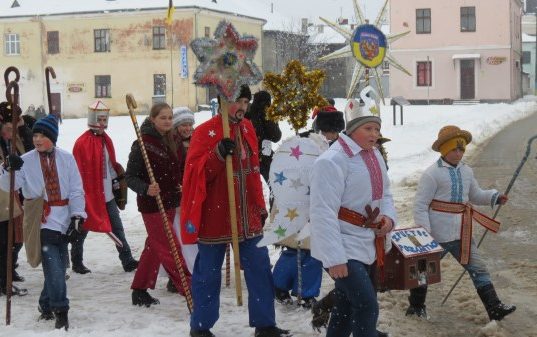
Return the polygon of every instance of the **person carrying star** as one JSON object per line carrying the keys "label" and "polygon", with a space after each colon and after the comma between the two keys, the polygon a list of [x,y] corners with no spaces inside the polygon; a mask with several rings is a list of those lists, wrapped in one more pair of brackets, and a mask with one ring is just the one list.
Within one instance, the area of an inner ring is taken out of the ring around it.
{"label": "person carrying star", "polygon": [[222,115],[218,114],[195,129],[187,155],[183,180],[183,196],[181,204],[181,232],[182,242],[186,244],[198,244],[199,252],[195,261],[192,279],[192,295],[194,304],[190,322],[190,337],[210,337],[214,335],[210,330],[215,324],[219,316],[221,273],[216,271],[221,270],[227,245],[232,241],[226,178],[225,161],[226,156],[232,157],[241,266],[244,272],[248,293],[249,325],[255,327],[255,337],[273,337],[288,336],[288,331],[276,328],[274,302],[274,291],[268,249],[255,246],[263,237],[263,223],[267,216],[260,177],[257,136],[251,122],[244,118],[251,96],[250,87],[243,85],[237,98],[229,107],[230,138],[223,138]]}

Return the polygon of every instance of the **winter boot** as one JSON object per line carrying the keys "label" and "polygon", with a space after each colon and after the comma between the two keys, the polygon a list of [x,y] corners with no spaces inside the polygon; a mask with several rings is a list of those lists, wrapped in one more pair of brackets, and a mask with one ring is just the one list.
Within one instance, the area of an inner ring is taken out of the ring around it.
{"label": "winter boot", "polygon": [[133,289],[132,296],[132,304],[134,305],[150,307],[152,305],[160,304],[159,300],[150,296],[146,289]]}
{"label": "winter boot", "polygon": [[123,264],[123,268],[125,272],[131,272],[137,269],[139,261],[136,260],[132,258],[132,259],[127,262],[128,263]]}
{"label": "winter boot", "polygon": [[335,304],[335,289],[330,292],[318,302],[314,303],[311,310],[313,315],[311,323],[315,330],[320,330],[321,327],[326,327],[328,323],[330,317],[330,313]]}
{"label": "winter boot", "polygon": [[191,328],[190,333],[190,337],[215,337],[215,335],[209,330],[192,330]]}
{"label": "winter boot", "polygon": [[274,326],[275,327],[261,328],[256,328],[255,331],[255,337],[288,337],[292,336],[289,331],[290,330],[284,330]]}
{"label": "winter boot", "polygon": [[82,262],[75,264],[74,262],[72,268],[73,272],[81,274],[84,274],[91,273],[91,270],[86,267]]}
{"label": "winter boot", "polygon": [[312,307],[317,301],[315,297],[309,297],[307,298],[303,298],[300,304],[303,308],[309,309],[313,308]]}
{"label": "winter boot", "polygon": [[380,337],[389,337],[389,334],[384,332],[382,332],[378,330],[377,331],[377,336]]}
{"label": "winter boot", "polygon": [[45,320],[52,320],[55,318],[53,312],[49,310],[43,310],[41,306],[39,304],[38,306],[38,310],[40,313],[41,314],[39,318],[38,317],[38,321]]}
{"label": "winter boot", "polygon": [[492,284],[489,284],[484,286],[477,289],[477,291],[485,307],[488,314],[490,320],[494,320],[499,321],[503,319],[503,318],[516,310],[516,306],[512,305],[506,305],[500,301]]}
{"label": "winter boot", "polygon": [[277,301],[278,302],[285,305],[289,305],[293,303],[293,301],[288,291],[283,290],[276,288],[275,289],[275,298]]}
{"label": "winter boot", "polygon": [[409,302],[409,306],[406,311],[406,316],[410,316],[415,315],[420,318],[429,319],[429,317],[427,314],[425,302],[427,293],[427,287],[425,286],[410,289],[410,295],[408,298]]}
{"label": "winter boot", "polygon": [[57,311],[59,312],[55,312],[56,321],[55,322],[55,327],[56,329],[60,329],[64,328],[67,331],[69,327],[68,316],[68,311]]}
{"label": "winter boot", "polygon": [[178,293],[178,291],[171,279],[169,279],[166,286],[167,291],[171,293]]}
{"label": "winter boot", "polygon": [[13,270],[12,279],[13,282],[24,282],[25,280],[25,278],[18,274],[16,270]]}

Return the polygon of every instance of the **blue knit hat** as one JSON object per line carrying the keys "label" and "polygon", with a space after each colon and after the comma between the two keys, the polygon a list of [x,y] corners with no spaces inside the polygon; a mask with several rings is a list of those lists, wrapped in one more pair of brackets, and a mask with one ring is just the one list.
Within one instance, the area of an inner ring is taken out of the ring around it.
{"label": "blue knit hat", "polygon": [[34,134],[36,133],[40,133],[49,138],[55,145],[57,140],[59,131],[58,126],[58,118],[54,115],[50,114],[45,117],[38,120],[34,125],[32,130]]}

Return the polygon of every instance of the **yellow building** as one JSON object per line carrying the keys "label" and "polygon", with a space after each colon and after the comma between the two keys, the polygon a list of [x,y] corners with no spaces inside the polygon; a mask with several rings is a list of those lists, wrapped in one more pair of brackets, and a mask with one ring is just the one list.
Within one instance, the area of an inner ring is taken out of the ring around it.
{"label": "yellow building", "polygon": [[[209,103],[209,96],[214,97],[214,92],[194,86],[192,77],[198,64],[189,44],[195,38],[207,36],[213,37],[214,30],[220,21],[225,19],[233,23],[239,33],[252,35],[260,40],[255,62],[262,70],[262,27],[266,20],[251,16],[234,14],[232,8],[226,11],[192,5],[184,5],[195,1],[177,1],[171,26],[164,24],[168,1],[148,1],[74,0],[69,2],[54,0],[0,0],[0,27],[3,51],[0,56],[1,69],[13,65],[20,70],[20,102],[23,112],[31,105],[48,107],[44,68],[52,65],[58,78],[51,80],[51,97],[54,109],[62,112],[64,116],[85,116],[88,105],[98,98],[111,108],[112,115],[126,113],[125,93],[133,93],[141,112],[146,112],[154,102],[165,101],[174,106],[187,106],[195,111],[202,105]],[[5,86],[2,82],[0,90],[5,91]]]}

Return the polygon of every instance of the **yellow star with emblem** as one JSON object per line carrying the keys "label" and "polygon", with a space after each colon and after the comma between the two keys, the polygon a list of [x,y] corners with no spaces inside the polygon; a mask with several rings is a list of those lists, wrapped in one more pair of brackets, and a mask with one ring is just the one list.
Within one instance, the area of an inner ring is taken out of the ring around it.
{"label": "yellow star with emblem", "polygon": [[287,211],[288,210],[287,214],[284,216],[287,217],[292,221],[295,220],[293,219],[299,216],[299,214],[297,212],[297,208],[289,209],[288,207]]}

